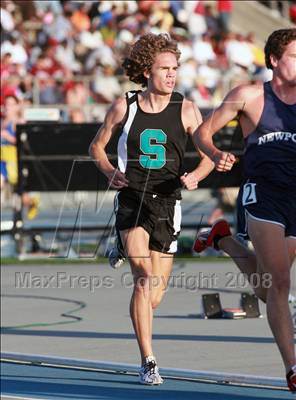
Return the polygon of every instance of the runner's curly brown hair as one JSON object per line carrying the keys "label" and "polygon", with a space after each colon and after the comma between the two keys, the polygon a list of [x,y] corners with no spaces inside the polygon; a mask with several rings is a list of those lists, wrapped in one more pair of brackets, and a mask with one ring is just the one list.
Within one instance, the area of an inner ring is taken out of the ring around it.
{"label": "runner's curly brown hair", "polygon": [[144,75],[144,71],[150,71],[157,54],[164,52],[170,52],[176,55],[177,61],[179,60],[181,53],[177,47],[177,42],[171,39],[168,34],[157,34],[148,33],[139,38],[130,49],[130,53],[128,57],[125,58],[122,65],[126,74],[131,81],[142,85],[142,87],[147,87],[147,79]]}
{"label": "runner's curly brown hair", "polygon": [[264,49],[265,55],[265,61],[267,69],[273,69],[270,58],[271,55],[275,56],[279,60],[282,56],[285,50],[286,46],[296,39],[296,28],[290,29],[282,29],[274,31],[268,38]]}

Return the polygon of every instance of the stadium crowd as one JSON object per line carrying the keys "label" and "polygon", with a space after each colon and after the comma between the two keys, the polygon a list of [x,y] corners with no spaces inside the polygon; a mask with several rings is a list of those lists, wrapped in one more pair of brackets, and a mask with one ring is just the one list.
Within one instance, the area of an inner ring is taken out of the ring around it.
{"label": "stadium crowd", "polygon": [[266,79],[267,72],[264,66],[264,55],[262,49],[258,46],[252,32],[245,35],[232,33],[229,26],[233,5],[232,0],[204,1],[169,1],[163,0],[117,1],[60,1],[34,0],[18,1],[4,0],[1,4],[1,108],[7,95],[14,95],[26,106],[39,104],[43,106],[58,105],[62,112],[62,120],[77,122],[102,120],[108,104],[123,92],[132,88],[123,75],[121,61],[129,46],[139,35],[149,31],[156,33],[169,32],[178,42],[182,54],[177,89],[193,100],[201,107],[211,107],[220,102],[225,92],[236,83],[257,79]]}

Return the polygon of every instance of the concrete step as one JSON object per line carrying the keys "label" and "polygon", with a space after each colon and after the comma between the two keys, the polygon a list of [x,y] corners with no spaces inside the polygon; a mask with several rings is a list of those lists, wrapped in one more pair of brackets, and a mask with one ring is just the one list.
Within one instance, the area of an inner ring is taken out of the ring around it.
{"label": "concrete step", "polygon": [[246,0],[242,1],[233,1],[233,12],[231,22],[231,29],[236,32],[246,34],[249,32],[254,32],[259,45],[264,46],[267,38],[271,32],[277,29],[293,27],[294,25],[286,19],[282,17],[274,10],[269,10],[261,4],[256,1],[249,1]]}

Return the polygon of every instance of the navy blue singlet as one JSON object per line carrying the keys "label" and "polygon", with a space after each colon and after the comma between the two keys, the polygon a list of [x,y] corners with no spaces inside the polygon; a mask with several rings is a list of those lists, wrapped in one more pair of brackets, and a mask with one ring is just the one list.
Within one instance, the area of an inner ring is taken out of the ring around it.
{"label": "navy blue singlet", "polygon": [[280,100],[273,91],[270,82],[264,83],[264,106],[262,114],[256,129],[245,140],[246,147],[244,160],[245,178],[252,181],[270,184],[274,187],[296,191],[296,103],[292,105],[288,105]]}

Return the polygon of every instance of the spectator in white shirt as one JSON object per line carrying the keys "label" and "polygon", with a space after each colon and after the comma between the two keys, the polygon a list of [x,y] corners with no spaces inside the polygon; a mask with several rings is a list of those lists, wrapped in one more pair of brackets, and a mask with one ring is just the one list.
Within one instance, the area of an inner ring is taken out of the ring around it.
{"label": "spectator in white shirt", "polygon": [[254,59],[252,51],[249,46],[249,45],[241,34],[235,34],[237,35],[230,34],[230,39],[226,43],[226,55],[230,63],[236,64],[245,68],[251,68],[253,64]]}
{"label": "spectator in white shirt", "polygon": [[11,53],[11,57],[12,63],[17,64],[24,64],[28,61],[28,56],[25,49],[22,45],[19,40],[19,35],[15,30],[11,35],[11,36],[10,40],[7,40],[2,44],[1,49],[1,54]]}
{"label": "spectator in white shirt", "polygon": [[1,14],[0,12],[1,20],[1,26],[3,30],[7,32],[11,32],[14,30],[15,26],[15,24],[12,16],[10,12],[6,9],[5,4],[6,3],[1,4]]}
{"label": "spectator in white shirt", "polygon": [[199,64],[207,64],[208,61],[212,61],[216,60],[216,56],[213,50],[213,49],[210,37],[207,33],[204,33],[201,39],[196,40],[193,45],[193,54],[194,58],[198,61]]}

